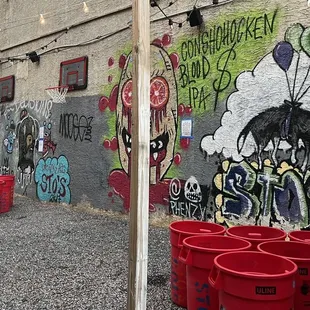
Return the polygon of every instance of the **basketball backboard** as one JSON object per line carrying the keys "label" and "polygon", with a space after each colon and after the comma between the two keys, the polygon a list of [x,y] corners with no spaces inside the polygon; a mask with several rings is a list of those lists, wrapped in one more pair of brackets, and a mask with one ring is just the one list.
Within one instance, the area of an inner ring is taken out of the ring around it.
{"label": "basketball backboard", "polygon": [[14,75],[10,75],[12,76],[8,76],[1,78],[0,79],[0,101],[1,103],[11,101],[15,100],[14,99],[14,93],[15,83],[15,79]]}
{"label": "basketball backboard", "polygon": [[87,55],[82,57],[78,58],[61,62],[60,67],[60,77],[59,86],[63,86],[66,85],[69,87],[68,91],[78,90],[80,89],[84,89],[87,87],[88,69],[88,59]]}

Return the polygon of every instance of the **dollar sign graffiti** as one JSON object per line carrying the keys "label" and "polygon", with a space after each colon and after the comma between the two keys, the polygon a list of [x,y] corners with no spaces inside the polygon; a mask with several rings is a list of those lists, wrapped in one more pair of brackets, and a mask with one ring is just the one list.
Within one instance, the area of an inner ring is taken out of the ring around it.
{"label": "dollar sign graffiti", "polygon": [[[234,44],[231,49],[225,51],[219,58],[217,62],[217,71],[221,73],[219,78],[214,80],[213,84],[213,88],[216,93],[215,97],[214,110],[215,112],[219,98],[219,94],[223,91],[230,85],[231,79],[231,74],[227,69],[228,64],[230,60],[230,59],[235,60],[236,56],[236,53],[234,49],[235,45],[236,44]],[[221,65],[223,61],[224,61],[224,65]]]}

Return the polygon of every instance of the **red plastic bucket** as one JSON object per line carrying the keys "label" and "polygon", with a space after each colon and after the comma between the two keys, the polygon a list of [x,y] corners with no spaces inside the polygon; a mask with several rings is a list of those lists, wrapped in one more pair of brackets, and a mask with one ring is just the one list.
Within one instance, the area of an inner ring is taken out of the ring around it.
{"label": "red plastic bucket", "polygon": [[252,243],[252,247],[251,250],[256,251],[257,249],[258,244],[262,243],[263,242],[277,240],[283,240],[287,237],[287,233],[277,228],[262,226],[236,226],[230,228],[226,230],[227,235],[236,237],[241,238],[247,240]]}
{"label": "red plastic bucket", "polygon": [[226,236],[201,235],[201,236],[188,237],[183,242],[183,246],[180,252],[180,261],[186,264],[187,302],[187,309],[190,310],[204,309],[213,310],[218,310],[219,308],[218,291],[209,285],[208,280],[209,275],[214,263],[214,258],[220,254],[231,251],[237,251],[248,250],[252,246],[250,242],[237,238]]}
{"label": "red plastic bucket", "polygon": [[13,206],[14,192],[15,180],[15,176],[13,175],[0,175],[0,179],[1,181],[5,181],[6,185],[5,184],[6,190],[7,192],[8,190],[10,194],[9,197],[9,203],[11,208]]}
{"label": "red plastic bucket", "polygon": [[262,252],[278,255],[287,258],[296,263],[298,269],[298,273],[296,277],[296,288],[295,297],[294,310],[299,310],[310,309],[310,244],[293,241],[272,241],[263,243],[258,246],[258,250]]}
{"label": "red plastic bucket", "polygon": [[171,298],[174,303],[180,306],[186,308],[187,304],[186,271],[186,265],[179,261],[179,257],[180,251],[183,245],[183,240],[188,237],[196,235],[206,234],[219,235],[224,235],[226,229],[222,226],[214,223],[205,222],[190,220],[183,221],[176,221],[170,224],[170,231],[171,253]]}
{"label": "red plastic bucket", "polygon": [[6,186],[6,182],[2,180],[0,180],[0,213],[10,212],[10,193],[7,189],[9,188]]}
{"label": "red plastic bucket", "polygon": [[303,242],[310,243],[310,231],[291,231],[288,235],[290,240],[293,241],[298,241]]}
{"label": "red plastic bucket", "polygon": [[220,309],[231,310],[294,310],[295,279],[297,271],[297,265],[290,260],[276,255],[252,251],[242,251],[240,252],[233,252],[221,254],[215,258],[214,265],[209,277],[209,283],[214,287],[219,290],[219,295]]}

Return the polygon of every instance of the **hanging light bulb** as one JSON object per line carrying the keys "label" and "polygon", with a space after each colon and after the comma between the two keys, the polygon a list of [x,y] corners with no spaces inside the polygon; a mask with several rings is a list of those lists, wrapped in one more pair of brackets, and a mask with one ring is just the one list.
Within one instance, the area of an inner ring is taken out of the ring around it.
{"label": "hanging light bulb", "polygon": [[88,7],[86,2],[83,2],[83,9],[84,13],[88,13],[89,11],[89,7]]}
{"label": "hanging light bulb", "polygon": [[40,24],[45,24],[45,20],[43,14],[40,14]]}

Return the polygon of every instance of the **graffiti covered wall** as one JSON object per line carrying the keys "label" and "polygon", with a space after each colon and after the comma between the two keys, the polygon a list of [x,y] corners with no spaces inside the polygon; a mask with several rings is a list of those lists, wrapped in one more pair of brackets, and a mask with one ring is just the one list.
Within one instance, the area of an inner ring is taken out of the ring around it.
{"label": "graffiti covered wall", "polygon": [[[288,230],[309,226],[310,172],[309,166],[310,146],[310,24],[304,17],[292,12],[292,7],[300,6],[307,10],[306,4],[300,0],[290,4],[279,2],[252,5],[250,1],[234,1],[218,7],[203,7],[202,12],[205,23],[201,28],[191,27],[186,23],[172,29],[165,23],[158,22],[158,27],[152,27],[150,97],[150,212],[161,210],[181,217],[220,223],[229,226],[244,223],[282,227]],[[67,98],[65,104],[56,104],[52,99],[26,100],[17,97],[14,102],[2,107],[1,114],[2,135],[1,174],[15,173],[18,183],[17,191],[43,201],[75,203],[85,199],[96,207],[128,212],[130,208],[132,78],[131,41],[124,35],[115,46],[107,46],[103,39],[104,54],[89,70],[89,84],[96,83],[97,87],[93,93],[77,93]],[[93,53],[88,55],[90,61],[97,56]]]}

